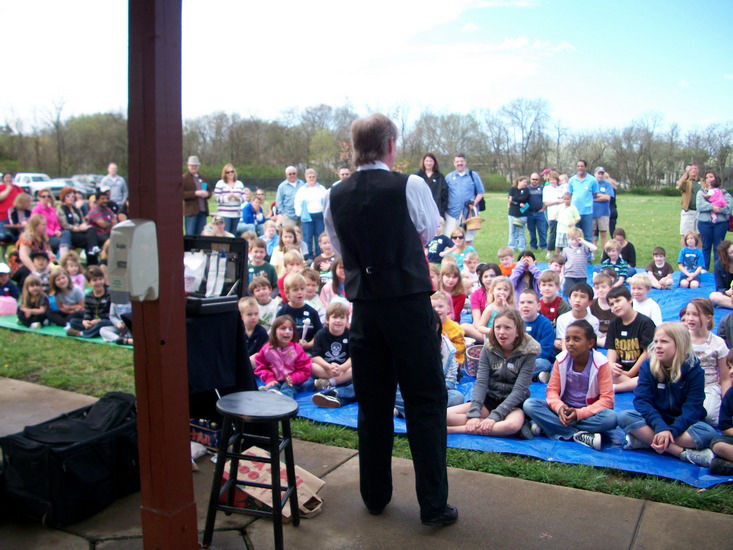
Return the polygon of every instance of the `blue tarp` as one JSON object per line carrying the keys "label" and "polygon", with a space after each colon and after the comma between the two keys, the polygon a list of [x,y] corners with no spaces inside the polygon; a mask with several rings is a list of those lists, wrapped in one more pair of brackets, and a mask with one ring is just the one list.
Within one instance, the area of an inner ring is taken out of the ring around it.
{"label": "blue tarp", "polygon": [[[514,437],[504,438],[469,435],[448,435],[448,447],[471,450],[522,455],[548,461],[604,467],[636,473],[654,475],[679,481],[698,488],[707,488],[717,484],[733,482],[733,477],[712,476],[707,469],[683,462],[672,457],[660,455],[650,450],[625,451],[621,447],[624,437],[623,432],[617,428],[604,443],[602,451],[595,451],[574,442],[556,441],[541,437],[526,441]],[[714,290],[713,274],[702,274],[700,289],[652,290],[649,296],[659,303],[664,321],[679,321],[679,311],[693,298],[706,297]],[[357,405],[353,404],[337,409],[323,409],[312,405],[310,393],[298,396],[299,416],[316,421],[335,424],[353,428],[357,428]],[[633,394],[625,393],[616,396],[615,411],[633,409]],[[546,385],[534,382],[530,388],[532,397],[544,398]],[[473,381],[465,378],[458,388],[470,399]],[[405,420],[395,418],[394,431],[398,434],[406,433]],[[728,314],[730,310],[715,308],[715,327]],[[679,281],[679,273],[675,273],[675,280]]]}

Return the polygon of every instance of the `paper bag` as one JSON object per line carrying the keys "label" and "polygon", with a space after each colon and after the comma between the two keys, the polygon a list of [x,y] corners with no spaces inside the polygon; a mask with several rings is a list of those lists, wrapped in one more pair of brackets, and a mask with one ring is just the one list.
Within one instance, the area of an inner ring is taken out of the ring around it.
{"label": "paper bag", "polygon": [[[316,494],[323,486],[325,482],[302,468],[296,465],[295,470],[297,495],[300,514],[301,519],[316,516],[321,510],[323,500]],[[271,489],[247,486],[240,486],[235,490],[234,505],[240,507],[252,507],[257,508],[264,506],[268,509],[272,510],[272,493]],[[239,460],[237,480],[271,484],[271,468],[269,463]],[[245,453],[251,455],[269,459],[269,452],[254,446],[246,450]],[[285,464],[280,462],[280,479],[281,487],[287,487],[287,473]],[[291,515],[289,500],[282,509],[283,519],[289,519]],[[226,461],[223,478],[227,481],[230,469],[230,461]],[[222,503],[226,501],[226,492],[219,498]]]}

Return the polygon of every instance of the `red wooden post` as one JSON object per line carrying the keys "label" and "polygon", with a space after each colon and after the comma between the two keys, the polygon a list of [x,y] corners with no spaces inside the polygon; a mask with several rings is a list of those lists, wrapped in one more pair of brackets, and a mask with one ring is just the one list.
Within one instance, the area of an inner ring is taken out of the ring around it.
{"label": "red wooden post", "polygon": [[160,281],[159,300],[150,302],[133,302],[134,355],[138,418],[139,453],[141,472],[141,510],[144,545],[146,549],[176,549],[197,548],[197,524],[190,461],[188,399],[183,281],[182,202],[181,29],[181,0],[129,0],[129,103],[128,122],[130,209],[132,217],[155,220],[157,226]]}

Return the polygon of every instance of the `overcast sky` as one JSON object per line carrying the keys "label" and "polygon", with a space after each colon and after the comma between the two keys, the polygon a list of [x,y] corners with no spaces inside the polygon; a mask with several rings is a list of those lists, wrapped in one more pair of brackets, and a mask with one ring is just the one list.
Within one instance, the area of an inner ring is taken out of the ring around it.
{"label": "overcast sky", "polygon": [[[684,129],[733,120],[733,0],[617,0],[613,2],[564,0],[378,0],[359,2],[344,0],[281,1],[183,0],[183,114],[185,119],[221,110],[270,119],[279,117],[286,111],[324,103],[339,107],[348,101],[358,113],[402,107],[415,119],[421,110],[455,113],[497,108],[516,97],[547,99],[554,119],[573,129],[622,126],[639,117],[658,112],[665,124],[677,121]],[[1,0],[0,5],[4,77],[0,86],[0,123],[21,118],[28,124],[43,120],[56,104],[64,103],[63,115],[127,110],[127,2],[123,0]]]}

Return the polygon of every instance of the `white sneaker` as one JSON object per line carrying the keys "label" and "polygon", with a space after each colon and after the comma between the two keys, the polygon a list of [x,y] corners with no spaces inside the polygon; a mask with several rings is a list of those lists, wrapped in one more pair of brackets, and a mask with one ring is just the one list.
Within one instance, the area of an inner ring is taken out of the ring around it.
{"label": "white sneaker", "polygon": [[711,449],[707,448],[702,450],[686,449],[682,451],[679,458],[682,460],[702,467],[709,468],[715,455]]}
{"label": "white sneaker", "polygon": [[41,324],[40,322],[35,322],[31,323],[29,328],[34,329],[40,329],[42,325]]}
{"label": "white sneaker", "polygon": [[626,437],[626,443],[623,447],[623,449],[628,450],[644,449],[649,448],[649,446],[634,436],[629,433]]}
{"label": "white sneaker", "polygon": [[600,451],[601,449],[601,435],[598,433],[593,433],[585,431],[577,431],[572,437],[575,442],[579,443],[595,450]]}
{"label": "white sneaker", "polygon": [[551,372],[549,371],[541,371],[538,376],[538,380],[542,383],[547,384],[549,381],[551,376]]}
{"label": "white sneaker", "polygon": [[542,431],[540,426],[534,421],[531,421],[530,426],[531,433],[535,436],[539,436],[542,435]]}

